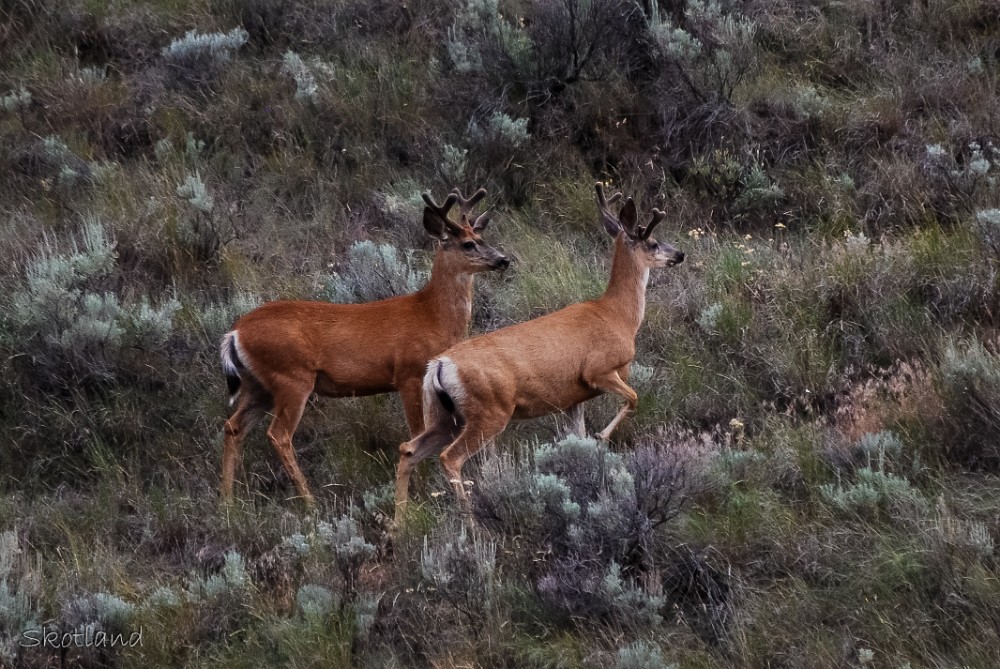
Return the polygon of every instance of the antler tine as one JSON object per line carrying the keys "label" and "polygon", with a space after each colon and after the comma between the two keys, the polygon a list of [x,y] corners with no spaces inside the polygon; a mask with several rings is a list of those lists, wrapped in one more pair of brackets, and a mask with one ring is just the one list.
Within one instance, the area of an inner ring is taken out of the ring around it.
{"label": "antler tine", "polygon": [[655,227],[666,218],[666,213],[656,208],[652,208],[652,217],[650,221],[643,229],[640,234],[640,239],[647,240]]}
{"label": "antler tine", "polygon": [[442,219],[447,220],[448,214],[452,208],[459,200],[459,196],[453,192],[447,197],[443,206],[436,206],[429,193],[422,193],[422,198],[427,206],[438,214]]}
{"label": "antler tine", "polygon": [[605,197],[604,185],[600,182],[595,183],[595,188],[597,195],[598,204],[600,208],[605,211],[608,211],[609,206],[621,200],[623,196],[621,192],[616,192],[609,199]]}
{"label": "antler tine", "polygon": [[456,187],[451,193],[457,196],[460,210],[460,216],[469,214],[476,205],[486,196],[487,192],[484,188],[478,189],[470,198],[466,199],[461,195],[461,191]]}

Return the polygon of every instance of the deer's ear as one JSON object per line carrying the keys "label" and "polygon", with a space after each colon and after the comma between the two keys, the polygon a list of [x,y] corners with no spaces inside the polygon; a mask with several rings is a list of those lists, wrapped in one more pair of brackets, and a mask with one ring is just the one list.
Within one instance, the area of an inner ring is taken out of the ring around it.
{"label": "deer's ear", "polygon": [[437,239],[443,241],[448,237],[447,224],[438,213],[429,207],[425,207],[423,215],[423,225],[428,234]]}
{"label": "deer's ear", "polygon": [[491,216],[489,212],[481,214],[472,222],[471,226],[474,232],[479,233],[483,232],[487,227],[491,220]]}
{"label": "deer's ear", "polygon": [[617,237],[622,230],[621,225],[618,220],[606,212],[602,212],[602,221],[605,231],[612,237]]}
{"label": "deer's ear", "polygon": [[619,213],[619,220],[620,224],[627,234],[632,235],[634,234],[638,218],[637,208],[631,196],[626,201]]}

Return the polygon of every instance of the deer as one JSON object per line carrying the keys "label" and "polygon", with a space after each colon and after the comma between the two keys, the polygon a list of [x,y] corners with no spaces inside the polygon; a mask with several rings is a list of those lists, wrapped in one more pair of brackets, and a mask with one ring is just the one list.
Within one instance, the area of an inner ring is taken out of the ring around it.
{"label": "deer", "polygon": [[[271,301],[240,317],[221,341],[220,354],[232,411],[224,426],[221,495],[224,502],[232,502],[235,471],[243,456],[243,442],[249,430],[270,410],[274,415],[266,434],[301,498],[311,508],[316,501],[297,462],[292,441],[310,394],[333,397],[364,396],[398,391],[411,437],[419,434],[423,427],[422,382],[428,360],[467,336],[472,316],[473,276],[478,273],[508,268],[510,259],[480,238],[490,221],[490,211],[471,217],[473,210],[487,192],[482,188],[466,200],[456,188],[440,207],[424,192],[423,228],[437,243],[429,280],[423,288],[414,293],[361,304],[339,304],[315,301]],[[459,221],[450,220],[449,213],[458,204]]]}
{"label": "deer", "polygon": [[658,242],[650,235],[667,214],[653,207],[650,222],[640,226],[636,204],[628,197],[616,217],[609,207],[622,198],[620,192],[608,199],[600,182],[596,187],[598,210],[604,229],[615,239],[612,266],[606,290],[599,298],[574,304],[541,317],[465,340],[431,359],[423,379],[424,432],[401,445],[396,474],[394,527],[401,527],[405,519],[410,475],[417,463],[436,453],[467,519],[471,524],[471,507],[462,476],[463,464],[501,433],[511,421],[534,418],[558,412],[570,412],[577,434],[582,427],[581,404],[603,393],[613,393],[625,400],[625,405],[596,437],[606,441],[623,418],[636,408],[638,395],[626,382],[636,352],[635,340],[645,312],[645,293],[651,269],[677,265],[684,260],[684,253],[666,243]]}

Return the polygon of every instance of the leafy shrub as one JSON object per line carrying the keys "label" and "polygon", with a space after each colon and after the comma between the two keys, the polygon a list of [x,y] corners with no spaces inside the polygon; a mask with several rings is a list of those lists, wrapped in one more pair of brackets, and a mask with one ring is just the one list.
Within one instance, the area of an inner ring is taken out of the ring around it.
{"label": "leafy shrub", "polygon": [[184,182],[177,187],[176,192],[178,196],[185,199],[196,209],[206,214],[211,214],[214,207],[214,199],[208,191],[201,177],[200,172],[186,177]]}
{"label": "leafy shrub", "polygon": [[1000,256],[1000,209],[991,208],[977,212],[975,220],[979,231],[984,242],[995,256]]}
{"label": "leafy shrub", "polygon": [[338,599],[332,591],[325,587],[313,584],[307,584],[300,587],[296,594],[296,605],[299,611],[307,617],[322,617],[333,611],[339,604]]}
{"label": "leafy shrub", "polygon": [[950,201],[938,205],[943,215],[953,215],[958,211],[969,211],[972,203],[994,189],[1000,177],[1000,150],[990,141],[983,144],[976,141],[972,141],[957,150],[951,151],[941,144],[926,144],[924,160],[921,167],[929,182],[935,189],[946,192]]}
{"label": "leafy shrub", "polygon": [[309,556],[320,558],[331,554],[343,581],[347,595],[352,598],[356,596],[356,587],[359,574],[363,564],[375,554],[375,547],[366,541],[361,534],[357,521],[349,515],[342,515],[335,520],[333,524],[320,520],[308,535],[296,533],[285,538],[282,543],[283,548],[290,550],[296,560],[301,560]]}
{"label": "leafy shrub", "polygon": [[484,128],[475,123],[470,125],[469,134],[471,139],[475,142],[491,142],[508,145],[513,148],[517,148],[529,140],[530,136],[527,130],[527,119],[516,119],[502,112],[495,112],[488,120]]}
{"label": "leafy shrub", "polygon": [[206,577],[194,576],[189,579],[186,590],[187,597],[192,601],[209,600],[217,600],[221,598],[238,598],[242,596],[250,585],[250,579],[243,556],[238,551],[230,551],[225,554],[223,566],[220,573],[211,575]]}
{"label": "leafy shrub", "polygon": [[367,302],[414,292],[419,289],[424,280],[424,275],[413,268],[412,255],[407,251],[404,255],[394,246],[388,243],[377,243],[367,240],[353,243],[348,251],[348,257],[338,273],[334,273],[327,281],[325,288],[325,297],[331,301],[342,303]]}
{"label": "leafy shrub", "polygon": [[40,354],[32,362],[36,367],[48,370],[56,378],[65,376],[65,364],[79,377],[112,378],[123,346],[149,351],[161,349],[172,334],[174,317],[181,305],[171,297],[154,307],[145,296],[135,303],[122,305],[115,294],[107,290],[116,259],[115,241],[108,238],[101,220],[88,218],[82,230],[82,247],[75,241],[69,253],[60,253],[49,247],[44,247],[28,261],[25,271],[25,284],[14,292],[11,298],[11,322],[25,340],[32,341]]}
{"label": "leafy shrub", "polygon": [[[875,433],[866,433],[855,443],[854,450],[858,459],[862,460],[869,469],[886,472],[893,471],[904,475],[903,458],[904,453],[903,444],[898,435],[890,431],[883,431]],[[919,461],[917,460],[912,463],[914,470],[919,469]]]}
{"label": "leafy shrub", "polygon": [[206,305],[197,310],[196,316],[207,340],[213,342],[218,341],[225,332],[229,330],[237,318],[259,306],[263,302],[260,297],[244,292],[237,292],[227,300]]}
{"label": "leafy shrub", "polygon": [[432,541],[425,537],[420,559],[421,578],[437,591],[438,595],[450,602],[459,610],[467,613],[476,612],[483,616],[493,606],[496,594],[496,544],[476,536],[470,536],[463,526],[457,536],[436,538]]}
{"label": "leafy shrub", "polygon": [[757,27],[753,21],[737,13],[736,3],[727,2],[692,0],[686,6],[684,27],[676,26],[673,19],[660,15],[658,3],[652,3],[648,29],[665,55],[675,60],[687,83],[693,87],[703,99],[712,96],[727,100],[731,99],[734,91],[754,65],[755,52],[752,47]]}
{"label": "leafy shrub", "polygon": [[1000,357],[990,352],[980,341],[953,342],[946,343],[940,365],[940,377],[946,408],[945,420],[951,432],[949,436],[950,454],[958,464],[972,468],[996,471],[1000,466],[1000,377]]}
{"label": "leafy shrub", "polygon": [[931,529],[930,536],[932,543],[937,542],[946,546],[951,550],[965,552],[975,559],[980,560],[988,560],[995,554],[996,545],[985,523],[974,520],[966,520],[958,518],[953,514],[941,496],[937,501],[936,512]]}
{"label": "leafy shrub", "polygon": [[175,39],[167,46],[163,48],[162,55],[166,60],[175,63],[188,63],[199,60],[204,60],[215,63],[220,63],[228,60],[232,52],[237,50],[245,44],[248,38],[247,32],[241,28],[235,28],[228,33],[209,33],[205,34],[190,30],[184,37]]}
{"label": "leafy shrub", "polygon": [[646,629],[657,626],[662,620],[659,612],[666,600],[651,581],[647,583],[622,576],[622,567],[614,562],[602,569],[584,559],[569,557],[555,562],[550,570],[539,579],[536,588],[542,602],[554,613],[573,618],[584,617],[629,629]]}
{"label": "leafy shrub", "polygon": [[214,81],[224,64],[228,62],[233,52],[237,51],[247,42],[249,35],[242,27],[237,27],[227,33],[201,33],[190,30],[184,37],[174,39],[170,44],[162,49],[161,53],[169,75],[169,81],[177,86],[206,90]]}
{"label": "leafy shrub", "polygon": [[[569,616],[585,615],[640,626],[654,624],[662,601],[654,586],[640,576],[652,569],[659,559],[653,532],[674,517],[684,504],[693,476],[684,462],[666,447],[640,446],[626,459],[595,440],[570,437],[558,443],[539,445],[529,457],[500,456],[484,464],[474,501],[477,518],[508,536],[531,537],[530,544],[521,547],[538,575],[537,588],[542,599],[555,610]],[[550,566],[540,565],[530,557],[534,553],[549,554]]]}
{"label": "leafy shrub", "polygon": [[134,606],[115,595],[104,593],[79,596],[68,601],[63,607],[62,622],[71,629],[85,633],[92,638],[98,630],[110,634],[129,634],[134,612]]}
{"label": "leafy shrub", "polygon": [[926,508],[926,501],[907,479],[897,475],[868,467],[862,467],[855,472],[853,482],[849,484],[825,484],[819,487],[820,497],[835,509],[846,513],[872,517],[880,511],[893,512],[912,510],[921,511]]}
{"label": "leafy shrub", "polygon": [[646,641],[637,641],[619,649],[614,657],[611,666],[615,669],[676,669],[677,665],[673,664],[667,664],[663,658],[659,646]]}
{"label": "leafy shrub", "polygon": [[23,88],[18,89],[20,90],[12,91],[6,95],[0,97],[0,108],[10,113],[18,114],[19,116],[23,115],[30,106],[32,101],[32,94]]}
{"label": "leafy shrub", "polygon": [[287,51],[283,59],[282,72],[293,78],[296,85],[295,99],[299,101],[317,101],[318,87],[315,77],[300,56],[292,51]]}

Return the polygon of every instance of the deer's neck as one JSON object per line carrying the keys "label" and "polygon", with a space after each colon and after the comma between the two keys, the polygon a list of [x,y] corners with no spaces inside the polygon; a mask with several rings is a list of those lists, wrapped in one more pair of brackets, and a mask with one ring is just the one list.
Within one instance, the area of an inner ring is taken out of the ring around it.
{"label": "deer's neck", "polygon": [[442,249],[438,249],[435,256],[429,280],[423,291],[441,325],[456,341],[467,335],[472,315],[473,276],[460,268],[453,255]]}
{"label": "deer's neck", "polygon": [[649,268],[640,264],[636,255],[629,250],[625,237],[622,233],[616,240],[610,279],[607,287],[599,302],[630,330],[633,336],[637,333],[644,317],[646,289],[649,277]]}

